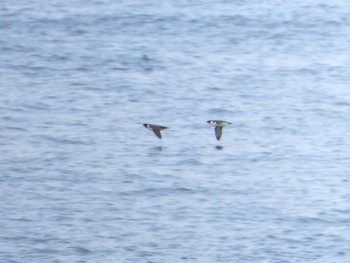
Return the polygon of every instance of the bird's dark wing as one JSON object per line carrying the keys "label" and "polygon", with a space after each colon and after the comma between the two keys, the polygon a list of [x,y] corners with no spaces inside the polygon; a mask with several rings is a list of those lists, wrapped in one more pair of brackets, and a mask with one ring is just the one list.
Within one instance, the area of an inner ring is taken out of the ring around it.
{"label": "bird's dark wing", "polygon": [[217,140],[221,140],[220,139],[222,135],[222,131],[223,127],[217,126],[215,128],[215,133]]}
{"label": "bird's dark wing", "polygon": [[162,138],[161,133],[159,129],[153,129],[154,134],[160,139]]}

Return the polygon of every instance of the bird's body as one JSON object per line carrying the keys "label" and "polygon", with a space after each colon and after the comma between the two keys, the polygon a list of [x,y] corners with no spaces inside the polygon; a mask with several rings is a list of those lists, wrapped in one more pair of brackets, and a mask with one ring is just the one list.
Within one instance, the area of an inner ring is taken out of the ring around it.
{"label": "bird's body", "polygon": [[146,128],[153,131],[156,136],[160,139],[162,138],[161,131],[161,130],[168,129],[168,127],[158,125],[154,124],[143,124]]}
{"label": "bird's body", "polygon": [[206,122],[209,124],[215,126],[215,135],[217,139],[217,140],[221,140],[220,139],[222,135],[222,131],[223,127],[233,123],[225,121],[219,120],[210,120]]}

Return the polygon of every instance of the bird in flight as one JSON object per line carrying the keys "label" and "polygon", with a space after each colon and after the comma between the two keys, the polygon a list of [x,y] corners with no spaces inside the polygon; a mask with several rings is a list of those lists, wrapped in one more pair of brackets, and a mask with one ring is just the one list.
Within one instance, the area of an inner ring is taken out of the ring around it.
{"label": "bird in flight", "polygon": [[158,125],[154,124],[143,124],[144,126],[145,127],[150,130],[153,131],[156,136],[160,139],[162,138],[161,131],[165,129],[168,129],[168,127]]}
{"label": "bird in flight", "polygon": [[217,140],[221,140],[220,139],[222,135],[222,131],[223,127],[233,123],[225,121],[219,120],[210,120],[206,122],[209,124],[215,126],[215,135]]}

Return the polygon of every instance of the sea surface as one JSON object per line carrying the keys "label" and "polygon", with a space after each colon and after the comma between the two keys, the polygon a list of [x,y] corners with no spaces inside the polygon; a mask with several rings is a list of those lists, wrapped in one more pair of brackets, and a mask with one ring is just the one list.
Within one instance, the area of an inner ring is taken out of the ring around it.
{"label": "sea surface", "polygon": [[[253,0],[178,0],[87,0],[55,1],[37,0],[1,0],[0,10],[0,262],[9,263],[131,262],[144,263],[210,262],[245,263],[350,263],[350,2],[346,0],[293,0],[289,1]],[[225,120],[233,123],[223,129],[222,139],[218,142],[207,120]],[[144,127],[143,122],[167,126],[161,141]]]}

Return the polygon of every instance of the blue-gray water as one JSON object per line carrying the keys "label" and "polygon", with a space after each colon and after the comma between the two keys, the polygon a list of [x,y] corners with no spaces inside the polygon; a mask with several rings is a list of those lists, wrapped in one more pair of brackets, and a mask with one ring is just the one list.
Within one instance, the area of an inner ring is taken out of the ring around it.
{"label": "blue-gray water", "polygon": [[[1,0],[0,15],[0,261],[10,263],[65,262],[248,262],[318,262],[349,262],[350,222],[350,2],[346,0],[240,1],[169,0],[161,1],[124,0],[116,1],[98,0],[51,1]],[[213,128],[205,122],[210,119],[223,119],[234,123],[224,128],[222,140],[216,141]],[[146,122],[169,126],[161,141],[141,125]]]}

